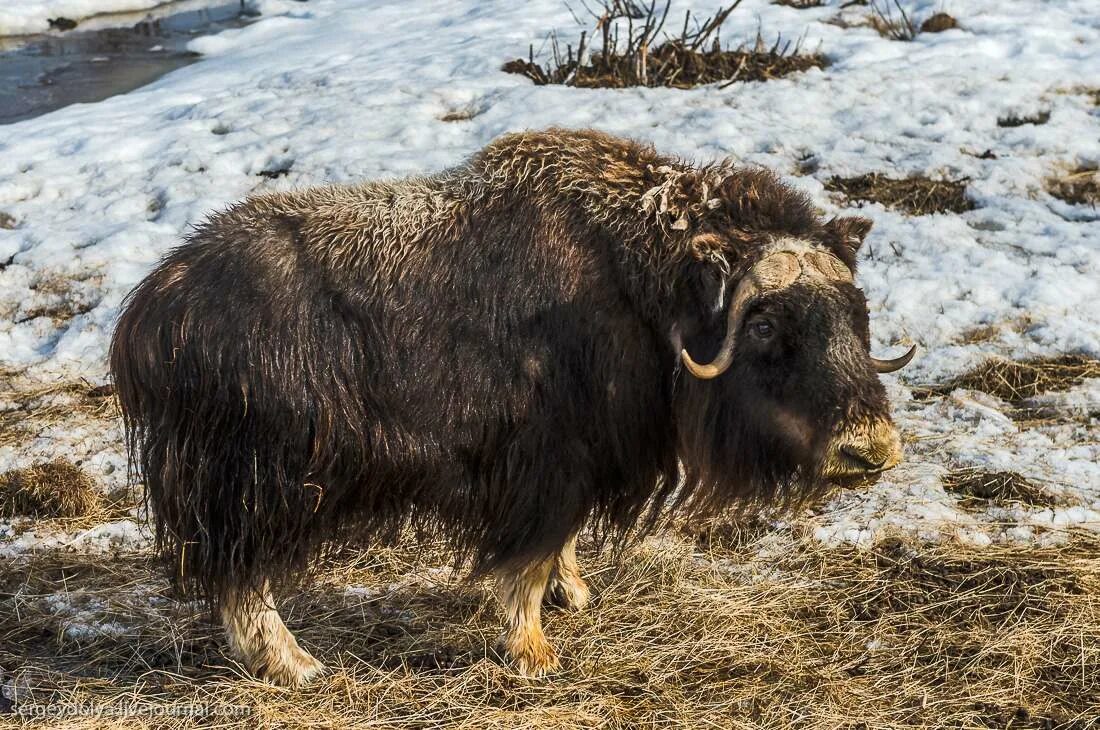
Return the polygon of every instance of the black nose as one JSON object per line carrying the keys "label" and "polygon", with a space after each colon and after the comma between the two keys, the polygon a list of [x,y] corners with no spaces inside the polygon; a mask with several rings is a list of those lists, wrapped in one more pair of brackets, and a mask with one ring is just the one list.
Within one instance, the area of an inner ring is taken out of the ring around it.
{"label": "black nose", "polygon": [[865,450],[854,444],[845,444],[840,447],[840,451],[846,457],[851,460],[852,464],[857,467],[869,472],[882,470],[887,460],[887,456],[882,454],[876,453],[869,450]]}

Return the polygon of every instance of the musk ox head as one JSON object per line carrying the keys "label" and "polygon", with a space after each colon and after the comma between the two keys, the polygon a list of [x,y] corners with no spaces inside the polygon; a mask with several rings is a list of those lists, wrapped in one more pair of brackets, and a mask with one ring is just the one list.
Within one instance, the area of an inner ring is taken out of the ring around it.
{"label": "musk ox head", "polygon": [[872,222],[855,216],[820,222],[804,198],[765,174],[750,186],[748,202],[742,197],[736,221],[744,221],[746,211],[761,213],[771,195],[773,219],[760,226],[718,225],[688,235],[693,260],[681,274],[681,290],[670,338],[682,361],[674,404],[680,453],[692,499],[723,503],[738,501],[797,502],[819,493],[826,483],[871,477],[898,464],[902,451],[879,374],[897,371],[912,359],[915,349],[891,361],[871,356],[868,305],[863,292],[855,285],[855,256]]}

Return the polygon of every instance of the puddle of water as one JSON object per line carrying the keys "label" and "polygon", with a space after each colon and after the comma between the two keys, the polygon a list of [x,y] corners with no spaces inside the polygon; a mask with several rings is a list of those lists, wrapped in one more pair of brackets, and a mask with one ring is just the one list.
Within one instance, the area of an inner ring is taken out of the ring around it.
{"label": "puddle of water", "polygon": [[32,118],[74,103],[94,102],[141,87],[169,72],[198,60],[199,56],[186,50],[187,43],[195,37],[246,25],[255,18],[243,0],[185,0],[164,5],[147,12],[105,15],[84,21],[73,31],[0,39],[0,125]]}

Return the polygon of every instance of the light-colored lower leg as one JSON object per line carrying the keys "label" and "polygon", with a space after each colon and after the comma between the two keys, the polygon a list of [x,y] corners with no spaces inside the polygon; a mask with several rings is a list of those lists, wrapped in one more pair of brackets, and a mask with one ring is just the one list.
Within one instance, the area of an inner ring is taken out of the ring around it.
{"label": "light-colored lower leg", "polygon": [[538,677],[557,669],[559,665],[556,653],[543,634],[541,623],[541,604],[555,560],[551,558],[531,565],[521,570],[501,574],[498,579],[499,595],[506,616],[507,626],[502,642],[503,648],[519,673],[527,676]]}
{"label": "light-colored lower leg", "polygon": [[250,592],[233,592],[223,598],[221,612],[229,646],[235,655],[253,675],[279,685],[295,687],[304,684],[324,669],[323,665],[299,646],[275,609],[271,594],[266,585],[261,595]]}
{"label": "light-colored lower leg", "polygon": [[585,582],[581,577],[576,557],[576,535],[574,533],[556,558],[546,595],[546,599],[553,604],[569,610],[578,611],[586,606],[590,598],[590,592]]}

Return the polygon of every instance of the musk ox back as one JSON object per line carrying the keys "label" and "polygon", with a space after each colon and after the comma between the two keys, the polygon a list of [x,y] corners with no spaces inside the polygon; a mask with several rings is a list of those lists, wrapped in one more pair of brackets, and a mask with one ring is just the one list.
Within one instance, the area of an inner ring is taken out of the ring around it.
{"label": "musk ox back", "polygon": [[866,302],[853,283],[856,250],[870,225],[862,219],[818,220],[808,202],[765,171],[740,169],[725,163],[699,168],[659,155],[649,147],[590,131],[551,131],[503,136],[460,167],[431,177],[259,196],[211,217],[131,293],[117,327],[110,353],[134,466],[144,480],[160,549],[180,585],[205,598],[221,614],[232,649],[252,672],[283,684],[302,683],[322,668],[288,633],[271,601],[280,588],[302,577],[325,543],[396,533],[408,525],[445,536],[477,574],[496,573],[507,622],[503,648],[521,672],[538,675],[557,665],[538,618],[544,597],[578,610],[589,598],[572,547],[579,528],[592,521],[614,536],[649,527],[672,506],[701,513],[735,504],[796,503],[818,493],[825,478],[876,472],[896,464],[901,451],[876,374],[902,365],[869,357]]}

